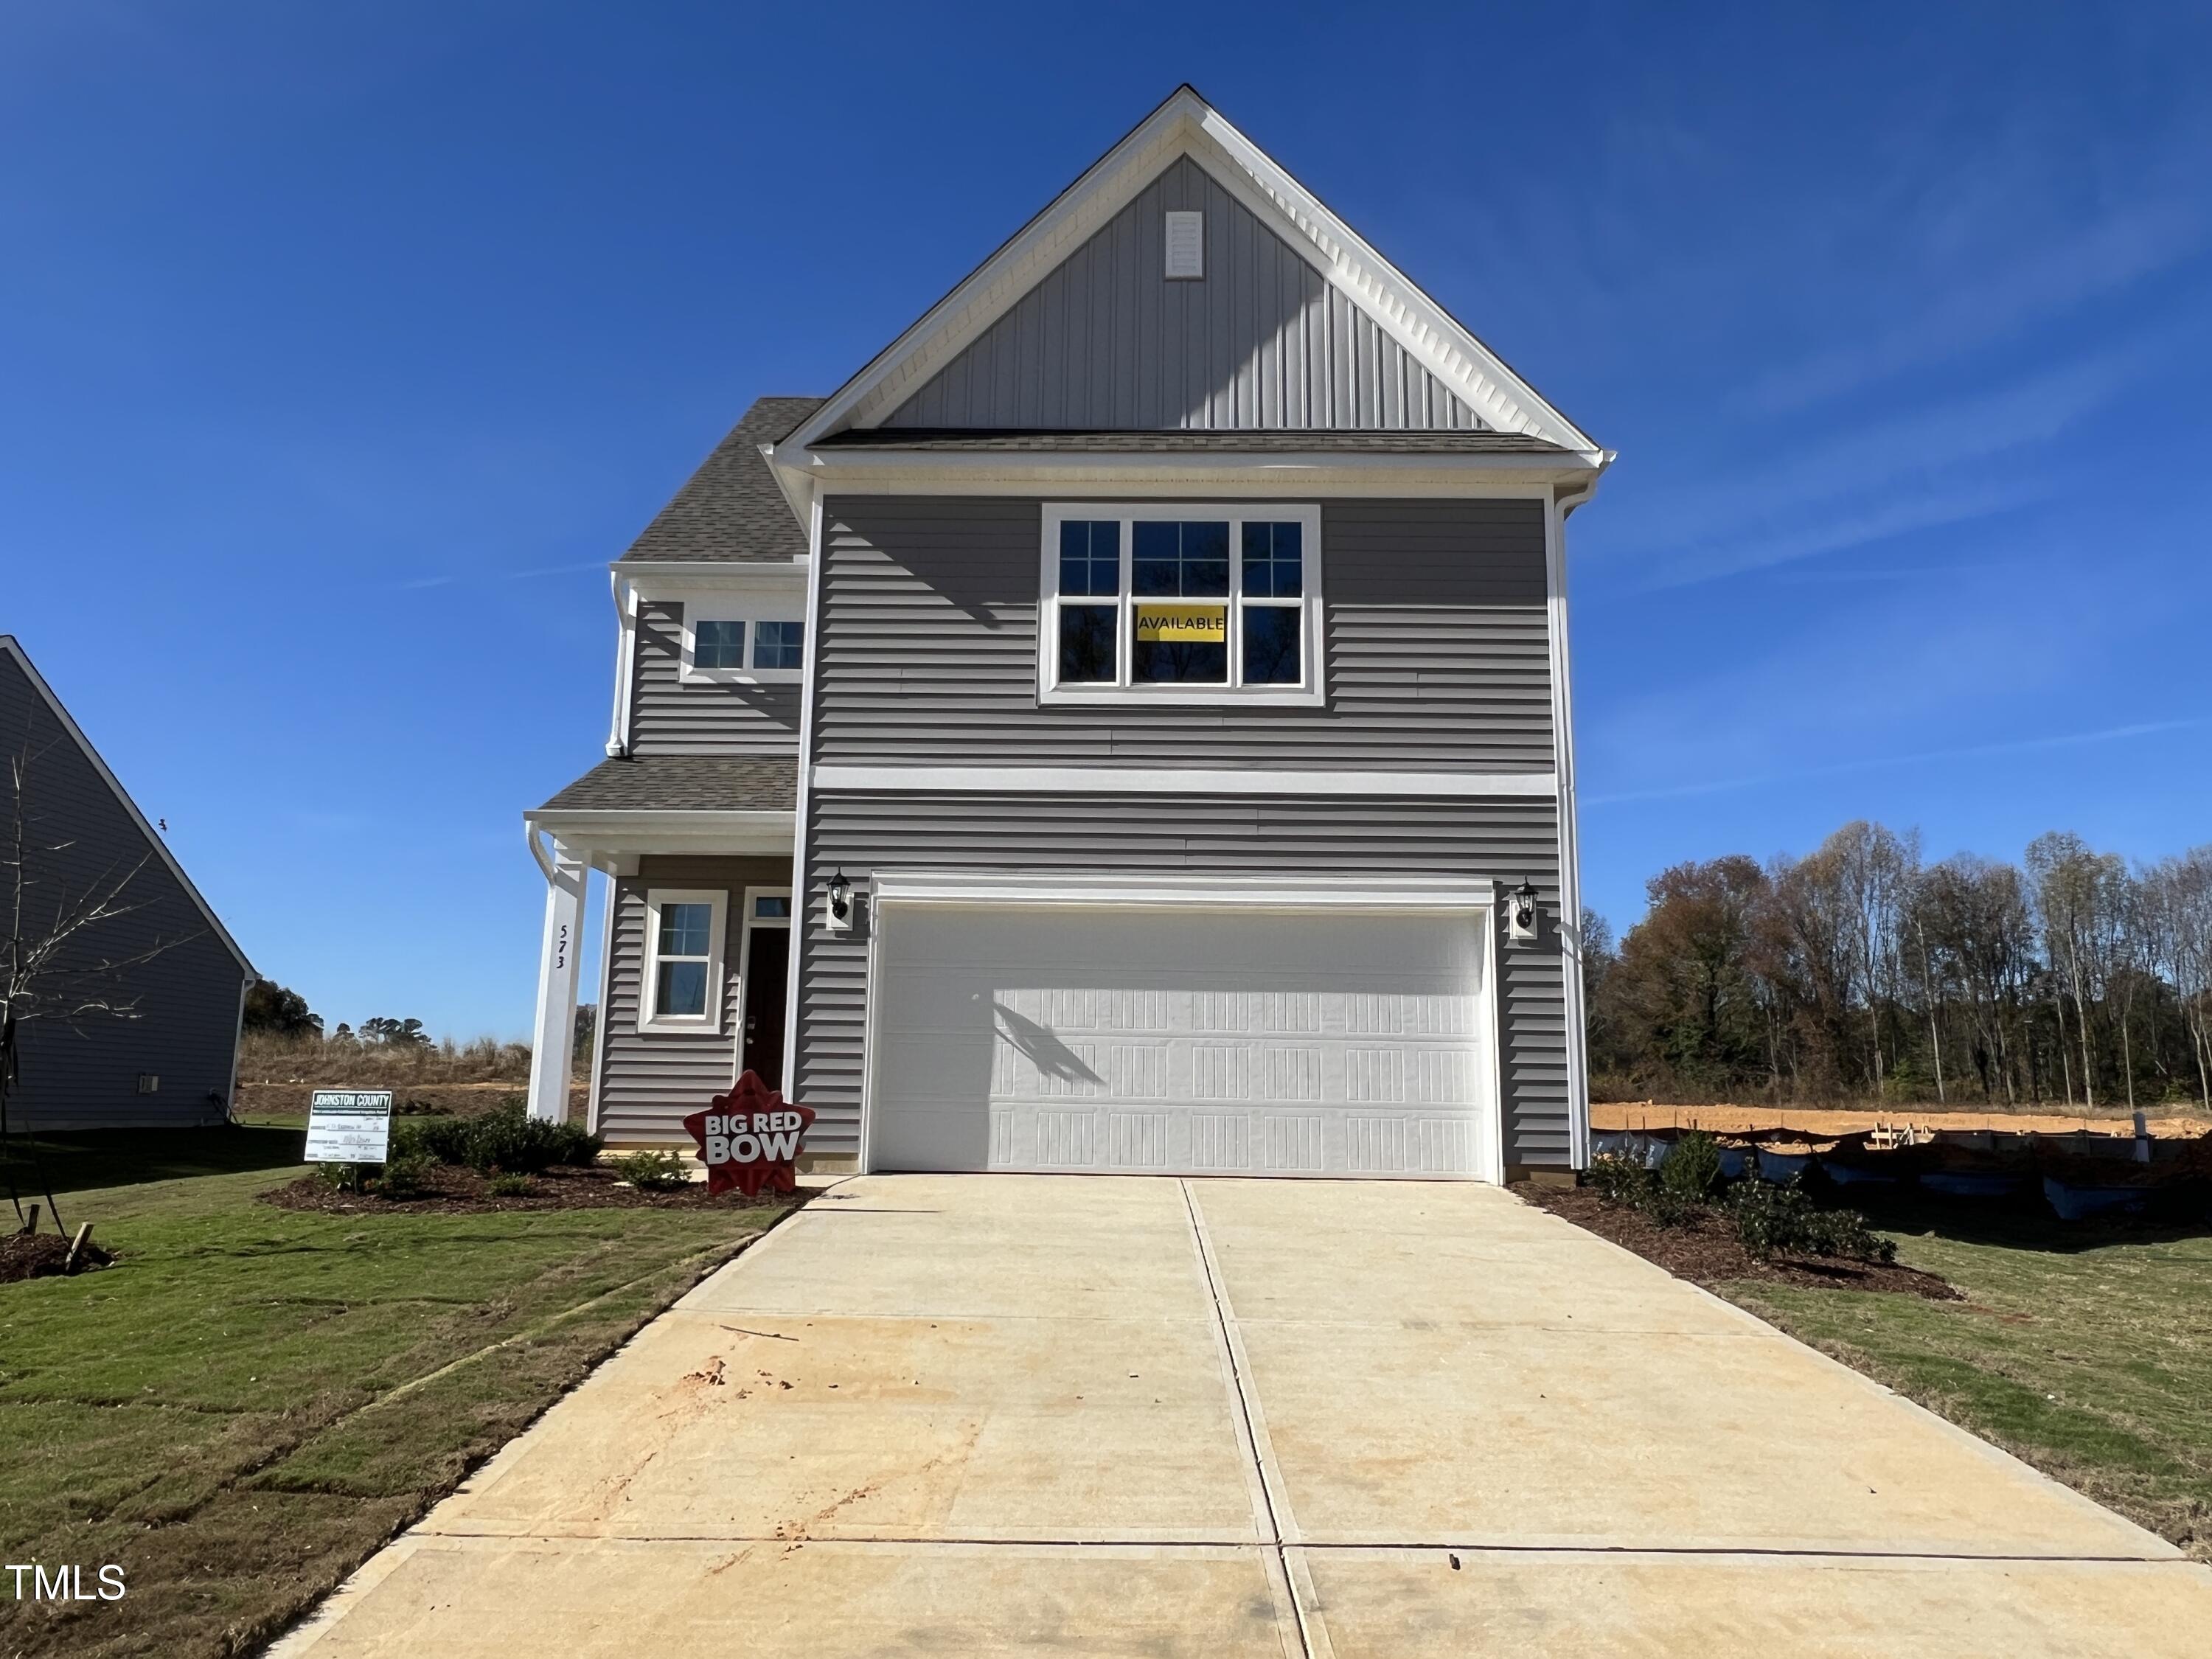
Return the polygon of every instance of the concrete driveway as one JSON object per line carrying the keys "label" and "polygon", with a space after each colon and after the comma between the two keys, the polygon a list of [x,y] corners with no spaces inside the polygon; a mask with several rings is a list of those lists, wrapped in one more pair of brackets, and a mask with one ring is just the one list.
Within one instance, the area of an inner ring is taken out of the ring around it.
{"label": "concrete driveway", "polygon": [[1740,1312],[1499,1190],[1470,1184],[1000,1176],[866,1177],[836,1187],[653,1324],[279,1646],[283,1655],[883,1655],[1413,1656],[1520,1655],[2202,1655],[2212,1625],[2212,1575],[2149,1534]]}

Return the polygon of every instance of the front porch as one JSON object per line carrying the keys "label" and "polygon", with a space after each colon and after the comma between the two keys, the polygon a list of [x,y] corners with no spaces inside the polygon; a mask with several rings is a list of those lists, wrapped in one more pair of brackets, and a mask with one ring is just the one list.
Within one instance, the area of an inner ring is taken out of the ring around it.
{"label": "front porch", "polygon": [[617,1149],[690,1145],[680,1121],[750,1067],[776,1087],[787,1082],[785,1032],[789,1020],[795,757],[767,756],[611,758],[525,817],[528,846],[547,883],[534,1022],[529,1106],[532,1115],[556,1121],[567,1117],[578,1046],[574,1038],[588,912],[596,915],[597,1021],[590,1048],[587,1125]]}

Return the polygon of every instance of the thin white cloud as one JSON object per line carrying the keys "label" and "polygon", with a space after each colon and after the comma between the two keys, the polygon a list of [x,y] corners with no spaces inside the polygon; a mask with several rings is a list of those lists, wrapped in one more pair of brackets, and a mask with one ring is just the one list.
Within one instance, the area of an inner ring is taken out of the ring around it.
{"label": "thin white cloud", "polygon": [[2149,736],[2212,726],[2212,714],[2171,720],[2135,723],[2093,731],[1868,757],[1855,761],[1650,789],[1582,797],[1581,805],[1593,807],[1698,796],[1771,787],[1776,784],[1884,769],[1899,766],[2031,752]]}
{"label": "thin white cloud", "polygon": [[605,560],[566,564],[502,572],[485,572],[432,575],[391,585],[392,591],[407,592],[431,589],[464,583],[492,583],[574,574],[582,571],[603,571],[607,568]]}

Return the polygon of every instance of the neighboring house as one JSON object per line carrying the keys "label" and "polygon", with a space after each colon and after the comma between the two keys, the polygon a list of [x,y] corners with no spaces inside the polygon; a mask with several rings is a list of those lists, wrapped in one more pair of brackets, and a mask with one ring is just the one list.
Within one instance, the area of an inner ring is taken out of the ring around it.
{"label": "neighboring house", "polygon": [[819,1113],[809,1142],[817,1167],[1475,1176],[1494,1181],[1583,1164],[1587,1148],[1562,532],[1612,459],[1188,87],[1182,88],[831,397],[761,399],[612,570],[620,631],[610,757],[526,818],[550,882],[532,1109],[563,1110],[581,896],[589,869],[611,875],[592,1120],[615,1145],[684,1143],[680,1121],[748,1066]]}
{"label": "neighboring house", "polygon": [[[250,963],[14,638],[0,635],[0,991],[21,961],[58,937],[48,971],[19,997],[19,1077],[7,1101],[10,1130],[190,1126],[223,1121],[234,1093],[245,991],[256,976]],[[94,908],[111,914],[71,930]]]}

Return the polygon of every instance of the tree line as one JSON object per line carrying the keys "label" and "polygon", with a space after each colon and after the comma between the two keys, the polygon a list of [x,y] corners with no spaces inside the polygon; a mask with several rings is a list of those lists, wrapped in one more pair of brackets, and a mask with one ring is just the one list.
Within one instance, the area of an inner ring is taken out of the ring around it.
{"label": "tree line", "polygon": [[2212,844],[2144,866],[2093,850],[2076,836],[2057,831],[2033,841],[2019,865],[1965,854],[1923,864],[1919,834],[1856,821],[1802,858],[1734,855],[1668,867],[1647,883],[1648,911],[1616,945],[1602,917],[1584,915],[1584,957],[1592,1085],[1600,1097],[1887,1100],[2100,1106],[2195,1101],[2212,1108]]}

